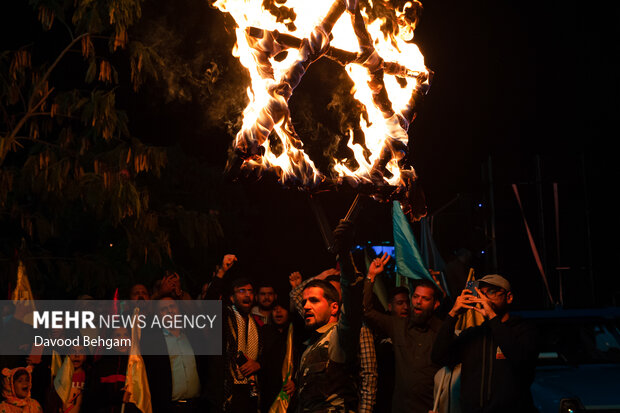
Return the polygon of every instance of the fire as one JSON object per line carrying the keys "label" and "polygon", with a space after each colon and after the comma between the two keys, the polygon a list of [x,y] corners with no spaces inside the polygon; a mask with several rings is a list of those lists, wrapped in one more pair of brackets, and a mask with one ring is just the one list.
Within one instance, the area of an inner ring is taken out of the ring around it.
{"label": "fire", "polygon": [[[326,175],[319,171],[303,149],[303,143],[294,130],[288,105],[288,100],[308,67],[314,60],[326,55],[344,64],[346,72],[355,85],[351,93],[366,109],[368,120],[360,119],[360,126],[364,133],[366,148],[372,153],[367,160],[361,145],[353,143],[353,131],[350,131],[349,145],[359,166],[355,171],[346,167],[344,161],[335,159],[334,171],[338,177],[358,182],[370,182],[374,185],[398,186],[401,182],[402,165],[398,164],[405,154],[408,142],[407,128],[415,116],[416,104],[429,88],[429,71],[424,64],[424,58],[416,45],[411,42],[416,22],[406,18],[406,11],[416,5],[408,1],[401,10],[391,10],[396,24],[386,25],[386,18],[375,17],[371,20],[366,10],[359,7],[356,0],[289,0],[285,3],[267,4],[269,0],[217,0],[213,5],[223,12],[229,13],[238,25],[236,29],[236,44],[233,52],[250,74],[251,84],[247,89],[249,102],[243,113],[243,124],[235,139],[235,146],[247,166],[262,168],[276,168],[283,183],[298,182],[302,187],[312,188],[326,179]],[[283,150],[279,153],[271,152],[268,138],[273,132],[281,142]],[[286,48],[288,55],[281,62],[273,58]],[[283,13],[271,14],[275,6]],[[392,32],[384,31],[383,26],[389,26]],[[408,177],[414,176],[413,170],[409,168]]]}

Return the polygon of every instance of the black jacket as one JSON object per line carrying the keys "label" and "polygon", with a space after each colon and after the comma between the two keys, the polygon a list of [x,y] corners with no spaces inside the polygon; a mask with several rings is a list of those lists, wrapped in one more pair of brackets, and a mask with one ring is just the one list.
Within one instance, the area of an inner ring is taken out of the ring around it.
{"label": "black jacket", "polygon": [[[211,282],[207,290],[205,298],[209,300],[222,300],[222,317],[223,321],[222,332],[222,355],[211,358],[209,362],[210,363],[208,376],[210,393],[208,400],[211,410],[220,412],[226,411],[231,407],[234,379],[231,371],[236,367],[237,353],[237,343],[235,338],[237,326],[236,318],[229,301],[222,298],[225,297],[225,282],[222,278],[214,277]],[[260,331],[257,324],[258,340],[258,356],[256,361],[262,366],[263,362],[262,359],[263,343]],[[258,384],[260,389],[260,380]]]}
{"label": "black jacket", "polygon": [[531,395],[530,388],[534,378],[537,355],[537,331],[533,325],[517,317],[511,317],[505,322],[501,322],[498,317],[485,322],[480,326],[470,328],[465,330],[457,337],[454,332],[457,319],[448,315],[438,333],[432,351],[432,359],[436,364],[453,366],[461,362],[461,405],[463,413],[478,412],[500,412],[504,413],[517,412],[536,412]]}
{"label": "black jacket", "polygon": [[[141,339],[141,348],[145,347],[147,340],[151,354],[159,354],[157,355],[143,355],[144,362],[150,389],[152,405],[154,413],[167,413],[173,411],[172,400],[172,374],[170,358],[167,354],[167,347],[164,335],[161,330],[148,329],[143,332]],[[207,379],[207,356],[201,355],[194,355],[195,359],[197,371],[200,380],[201,388],[200,396],[198,402],[204,403],[205,394],[208,388]],[[208,339],[203,336],[201,331],[195,331],[195,329],[189,329],[184,332],[187,336],[193,348],[198,348],[196,343],[200,340]]]}
{"label": "black jacket", "polygon": [[[125,381],[125,376],[127,368],[128,356],[123,354],[116,355],[104,355],[97,361],[87,375],[86,380],[83,403],[81,410],[86,412],[99,413],[119,413],[122,409]],[[127,403],[125,407],[125,413],[139,413],[140,411],[131,403]]]}
{"label": "black jacket", "polygon": [[394,390],[392,395],[391,412],[402,412],[425,413],[432,409],[433,399],[434,377],[440,366],[431,361],[430,353],[436,336],[441,326],[441,320],[434,316],[424,325],[415,325],[411,319],[382,313],[374,308],[372,288],[373,284],[366,278],[364,285],[364,318],[369,326],[391,338],[394,361]]}

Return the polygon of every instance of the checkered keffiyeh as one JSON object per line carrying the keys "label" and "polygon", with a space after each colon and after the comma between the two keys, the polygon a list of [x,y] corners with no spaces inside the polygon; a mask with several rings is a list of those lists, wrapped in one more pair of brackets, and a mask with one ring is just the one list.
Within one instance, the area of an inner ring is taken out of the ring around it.
{"label": "checkered keffiyeh", "polygon": [[[254,319],[249,315],[246,320],[233,305],[232,307],[233,313],[235,318],[236,326],[233,325],[232,318],[228,318],[230,330],[237,344],[237,351],[243,352],[249,359],[256,360],[258,356],[259,346],[258,330]],[[231,367],[235,384],[243,384],[247,383],[247,378],[239,371],[239,367],[235,363],[231,363]]]}

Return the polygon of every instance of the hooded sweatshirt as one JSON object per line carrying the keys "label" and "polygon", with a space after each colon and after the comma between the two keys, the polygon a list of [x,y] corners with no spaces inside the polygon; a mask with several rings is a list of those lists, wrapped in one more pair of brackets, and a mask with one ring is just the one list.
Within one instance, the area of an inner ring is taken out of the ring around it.
{"label": "hooded sweatshirt", "polygon": [[15,390],[14,379],[17,372],[24,371],[28,375],[30,383],[32,382],[32,366],[26,367],[19,367],[12,369],[4,368],[2,371],[2,396],[3,400],[0,404],[0,413],[42,413],[42,409],[39,403],[31,397],[29,388],[26,398],[21,398],[16,396]]}

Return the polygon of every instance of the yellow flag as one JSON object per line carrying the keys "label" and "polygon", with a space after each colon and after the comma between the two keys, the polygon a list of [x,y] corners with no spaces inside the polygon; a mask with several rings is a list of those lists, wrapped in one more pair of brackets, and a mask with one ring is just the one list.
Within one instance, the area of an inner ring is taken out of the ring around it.
{"label": "yellow flag", "polygon": [[[291,322],[289,324],[286,347],[286,352],[282,368],[282,373],[283,385],[290,380],[293,372],[293,326]],[[284,413],[287,411],[290,400],[290,398],[283,388],[281,390],[270,408],[268,413]]]}
{"label": "yellow flag", "polygon": [[[468,309],[466,312],[460,315],[456,325],[455,330],[459,330],[462,331],[468,328],[481,325],[484,321],[484,317],[476,311],[472,309]],[[475,281],[474,275],[474,271],[471,267],[469,273],[467,281]]]}
{"label": "yellow flag", "polygon": [[30,285],[23,262],[20,260],[18,265],[18,269],[16,286],[12,294],[12,300],[15,302],[24,300],[28,300],[30,301],[34,300]]}
{"label": "yellow flag", "polygon": [[25,267],[22,261],[20,259],[18,267],[16,286],[12,293],[12,300],[15,305],[15,312],[14,317],[25,323],[32,325],[33,323],[33,311],[35,310],[34,299],[29,281],[27,276]]}
{"label": "yellow flag", "polygon": [[52,350],[51,367],[50,365],[51,375],[53,379],[57,374],[61,367],[63,362],[61,357],[56,350]]}
{"label": "yellow flag", "polygon": [[64,360],[57,373],[54,378],[54,387],[58,395],[64,404],[68,402],[71,395],[72,382],[73,378],[74,370],[73,364],[69,356],[65,356]]}
{"label": "yellow flag", "polygon": [[[140,335],[140,330],[135,322],[132,331],[132,343],[127,368],[125,386],[125,390],[130,394],[129,399],[142,413],[152,413],[151,396],[144,361],[142,357],[139,345]],[[137,317],[140,309],[136,307],[132,316]]]}

